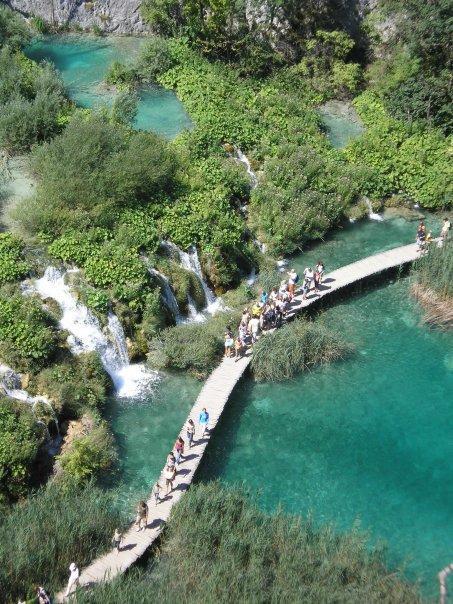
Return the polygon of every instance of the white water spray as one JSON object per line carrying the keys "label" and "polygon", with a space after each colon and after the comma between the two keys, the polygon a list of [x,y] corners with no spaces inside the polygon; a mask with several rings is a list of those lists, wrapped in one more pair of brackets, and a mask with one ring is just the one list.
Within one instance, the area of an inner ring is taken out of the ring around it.
{"label": "white water spray", "polygon": [[[168,249],[172,253],[178,256],[182,267],[184,269],[194,273],[197,277],[202,287],[205,297],[207,305],[205,309],[209,314],[214,314],[219,311],[227,310],[221,298],[217,298],[204,279],[197,251],[195,247],[192,245],[186,253],[173,243],[169,241],[166,241],[161,244]],[[188,299],[189,313],[191,312],[190,307],[193,301]]]}
{"label": "white water spray", "polygon": [[48,433],[47,425],[38,417],[37,408],[40,406],[46,407],[50,412],[51,418],[55,425],[58,436],[59,434],[59,428],[58,419],[54,409],[48,398],[44,396],[31,396],[26,390],[21,388],[21,381],[20,376],[9,367],[5,365],[0,365],[0,387],[4,392],[7,397],[30,405],[33,414],[36,419],[37,423],[44,425]]}
{"label": "white water spray", "polygon": [[253,170],[251,166],[250,161],[246,155],[239,148],[235,147],[235,152],[234,156],[238,162],[244,165],[251,182],[251,190],[255,189],[258,185],[258,178],[256,174]]}
{"label": "white water spray", "polygon": [[54,267],[48,267],[43,277],[35,282],[34,289],[43,299],[52,298],[58,303],[62,311],[60,327],[71,334],[68,340],[71,350],[75,354],[94,351],[98,353],[105,369],[112,379],[118,396],[130,398],[139,396],[149,390],[151,384],[158,379],[157,373],[150,370],[143,364],[130,364],[128,356],[126,341],[122,327],[117,317],[113,313],[109,313],[107,330],[110,336],[110,340],[103,332],[97,318],[82,304],[76,300],[70,289],[65,283],[64,275]]}
{"label": "white water spray", "polygon": [[165,304],[175,320],[176,324],[179,324],[183,322],[177,300],[171,287],[168,278],[162,273],[155,269],[150,267],[148,271],[158,279],[162,287],[161,286],[162,297]]}
{"label": "white water spray", "polygon": [[368,211],[368,216],[370,220],[381,221],[383,221],[383,217],[379,214],[374,212],[373,211],[372,205],[370,200],[368,197],[364,197],[365,203],[367,207]]}

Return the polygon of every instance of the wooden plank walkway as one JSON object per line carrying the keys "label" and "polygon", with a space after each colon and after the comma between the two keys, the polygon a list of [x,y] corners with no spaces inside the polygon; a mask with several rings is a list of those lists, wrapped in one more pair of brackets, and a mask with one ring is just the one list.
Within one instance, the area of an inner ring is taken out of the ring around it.
{"label": "wooden plank walkway", "polygon": [[[178,502],[191,483],[215,428],[232,391],[244,373],[251,360],[251,352],[236,362],[235,358],[224,358],[218,367],[210,374],[179,434],[186,441],[186,425],[189,418],[193,419],[197,430],[192,448],[185,455],[178,468],[173,491],[157,505],[151,495],[147,502],[149,508],[148,525],[144,531],[137,532],[134,525],[124,534],[120,553],[113,550],[101,556],[80,573],[80,586],[87,586],[111,579],[125,571],[140,558],[160,534],[174,504]],[[311,292],[305,301],[299,292],[295,297],[289,314],[295,314],[325,296],[381,272],[404,265],[420,257],[415,243],[378,254],[340,268],[325,276],[319,295]],[[209,433],[200,439],[199,414],[204,406],[209,411]],[[64,591],[56,595],[56,602],[64,602]],[[162,470],[159,480],[162,485],[165,483]]]}

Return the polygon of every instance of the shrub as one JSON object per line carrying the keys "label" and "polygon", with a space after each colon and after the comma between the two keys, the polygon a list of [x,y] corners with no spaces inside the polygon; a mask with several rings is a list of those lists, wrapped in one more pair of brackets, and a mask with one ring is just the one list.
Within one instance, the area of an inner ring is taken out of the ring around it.
{"label": "shrub", "polygon": [[447,240],[443,247],[431,246],[428,254],[424,255],[414,264],[413,269],[418,282],[424,286],[432,289],[442,297],[447,298],[453,298],[453,243]]}
{"label": "shrub", "polygon": [[41,371],[36,377],[34,384],[37,392],[46,396],[51,400],[54,407],[63,417],[80,417],[86,409],[99,410],[104,406],[111,385],[108,376],[103,368],[97,353],[93,352],[78,355],[70,358],[68,362],[55,364]]}
{"label": "shrub", "polygon": [[105,81],[107,84],[116,86],[120,89],[128,89],[133,85],[136,80],[136,76],[134,70],[115,60],[109,67],[105,76]]}
{"label": "shrub", "polygon": [[352,351],[351,346],[341,340],[339,336],[331,331],[318,321],[313,322],[302,319],[298,319],[271,333],[263,335],[254,347],[251,365],[255,378],[259,381],[279,381],[292,378],[299,372],[308,370],[317,365],[333,361],[344,357]]}
{"label": "shrub", "polygon": [[25,277],[29,270],[29,265],[25,260],[23,254],[23,249],[24,247],[22,241],[10,233],[0,233],[0,286],[11,281],[15,281]]}
{"label": "shrub", "polygon": [[110,539],[114,529],[121,523],[121,518],[113,505],[114,495],[102,491],[91,484],[84,488],[67,487],[63,489],[54,484],[50,484],[22,503],[14,506],[9,514],[3,515],[0,524],[0,587],[5,601],[31,598],[35,597],[35,586],[43,584],[50,590],[59,590],[67,580],[69,564],[74,560],[81,568],[110,546]]}
{"label": "shrub", "polygon": [[113,438],[108,429],[106,422],[98,421],[94,428],[86,435],[76,439],[72,442],[69,449],[57,457],[57,461],[61,466],[63,473],[62,477],[65,483],[76,484],[82,484],[108,470],[112,465],[116,458],[116,454],[113,445]]}
{"label": "shrub", "polygon": [[120,601],[135,604],[151,601],[174,602],[183,594],[186,600],[192,602],[303,602],[309,604],[324,602],[391,602],[397,604],[415,604],[421,601],[417,588],[403,580],[398,572],[391,572],[386,568],[382,551],[367,548],[365,537],[356,530],[340,534],[329,526],[318,527],[310,520],[286,515],[281,512],[271,515],[262,512],[243,490],[222,486],[216,482],[194,486],[173,509],[157,559],[152,561],[145,571],[136,571],[113,582],[100,584],[92,592],[80,594],[77,601],[83,604],[113,604]]}
{"label": "shrub", "polygon": [[0,358],[6,363],[18,371],[37,371],[49,362],[56,351],[57,341],[52,321],[42,308],[39,302],[30,298],[26,298],[18,293],[9,294],[5,292],[0,292]]}
{"label": "shrub", "polygon": [[137,70],[139,75],[143,80],[152,82],[156,80],[158,76],[168,71],[174,64],[174,60],[171,55],[168,40],[158,36],[154,36],[148,39],[141,49]]}
{"label": "shrub", "polygon": [[31,468],[36,456],[40,442],[39,432],[34,418],[28,408],[7,398],[0,398],[0,501],[14,499],[26,494],[29,481]]}
{"label": "shrub", "polygon": [[200,376],[206,376],[215,367],[222,355],[224,347],[224,337],[225,327],[231,323],[233,325],[237,324],[240,318],[240,311],[220,313],[207,319],[204,323],[183,324],[165,329],[156,337],[151,340],[149,344],[150,353],[149,358],[153,367],[158,366],[181,370],[189,370]]}
{"label": "shrub", "polygon": [[31,37],[30,32],[25,22],[18,14],[14,12],[8,7],[4,6],[0,6],[0,47],[7,44],[12,48],[15,49],[25,46],[29,42]]}

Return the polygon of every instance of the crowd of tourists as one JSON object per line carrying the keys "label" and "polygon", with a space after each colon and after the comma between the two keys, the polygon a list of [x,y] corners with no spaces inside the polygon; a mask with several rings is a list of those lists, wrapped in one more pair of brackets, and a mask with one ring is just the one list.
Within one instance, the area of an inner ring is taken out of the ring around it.
{"label": "crowd of tourists", "polygon": [[[258,300],[250,307],[244,308],[239,326],[235,336],[230,326],[226,326],[225,337],[225,357],[236,357],[236,361],[243,357],[247,349],[252,348],[263,332],[281,327],[291,307],[291,303],[296,295],[296,287],[301,279],[295,270],[287,271],[287,278],[282,280],[278,288],[272,288],[269,292],[261,290]],[[319,293],[325,269],[323,262],[319,260],[314,268],[308,267],[304,270],[301,288],[302,300],[306,300],[310,291],[313,290],[315,294]]]}

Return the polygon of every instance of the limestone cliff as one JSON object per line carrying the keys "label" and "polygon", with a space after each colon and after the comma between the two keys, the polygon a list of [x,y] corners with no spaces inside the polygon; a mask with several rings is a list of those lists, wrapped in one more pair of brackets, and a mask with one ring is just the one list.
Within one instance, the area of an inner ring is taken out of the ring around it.
{"label": "limestone cliff", "polygon": [[140,33],[148,29],[141,19],[140,10],[141,0],[94,0],[90,1],[80,0],[3,0],[4,3],[26,16],[39,16],[49,23],[61,25],[68,23],[88,29],[98,26],[105,32],[116,33]]}

